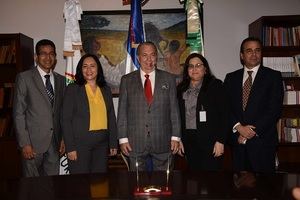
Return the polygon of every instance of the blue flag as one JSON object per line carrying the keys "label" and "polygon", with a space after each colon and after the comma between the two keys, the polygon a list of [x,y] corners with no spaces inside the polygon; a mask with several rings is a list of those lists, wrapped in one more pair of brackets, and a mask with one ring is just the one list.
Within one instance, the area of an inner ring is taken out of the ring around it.
{"label": "blue flag", "polygon": [[139,65],[136,53],[137,52],[137,48],[140,43],[144,42],[144,30],[142,17],[141,4],[140,0],[132,0],[131,3],[131,11],[129,27],[127,42],[127,49],[126,70],[126,74],[139,68]]}

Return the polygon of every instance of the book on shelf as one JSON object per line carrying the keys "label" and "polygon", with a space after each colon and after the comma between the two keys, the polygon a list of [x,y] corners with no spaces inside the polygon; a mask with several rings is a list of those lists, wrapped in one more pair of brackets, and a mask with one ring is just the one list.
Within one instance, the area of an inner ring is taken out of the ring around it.
{"label": "book on shelf", "polygon": [[0,117],[0,137],[2,137],[6,136],[7,129],[8,127],[9,119],[4,117]]}
{"label": "book on shelf", "polygon": [[300,142],[300,129],[298,128],[292,128],[284,127],[284,137],[282,141],[286,142],[290,142],[294,143],[296,142]]}
{"label": "book on shelf", "polygon": [[279,119],[277,123],[277,130],[278,140],[281,141],[282,141],[281,134],[282,136],[282,129],[283,125],[282,127],[283,122],[281,121],[284,119]]}
{"label": "book on shelf", "polygon": [[281,119],[280,119],[277,125],[277,126],[279,141],[284,142],[300,142],[300,119],[298,118],[283,118]]}
{"label": "book on shelf", "polygon": [[296,76],[300,76],[300,54],[293,56],[294,71]]}
{"label": "book on shelf", "polygon": [[278,27],[266,26],[264,27],[263,28],[263,45],[266,46],[276,46],[280,47],[285,46],[300,46],[300,26],[290,27]]}
{"label": "book on shelf", "polygon": [[295,66],[294,57],[263,57],[263,65],[270,68],[281,72],[283,77],[291,77],[296,76]]}
{"label": "book on shelf", "polygon": [[300,103],[300,91],[292,90],[287,90],[284,92],[284,96],[283,105],[299,105]]}
{"label": "book on shelf", "polygon": [[0,45],[0,64],[8,64],[15,63],[16,61],[16,45],[14,40],[13,40],[8,43]]}
{"label": "book on shelf", "polygon": [[4,83],[0,88],[0,109],[7,108],[11,108],[13,104],[14,87],[14,84],[12,83]]}
{"label": "book on shelf", "polygon": [[14,83],[4,83],[5,96],[4,101],[5,105],[9,108],[11,108],[13,105],[14,89]]}

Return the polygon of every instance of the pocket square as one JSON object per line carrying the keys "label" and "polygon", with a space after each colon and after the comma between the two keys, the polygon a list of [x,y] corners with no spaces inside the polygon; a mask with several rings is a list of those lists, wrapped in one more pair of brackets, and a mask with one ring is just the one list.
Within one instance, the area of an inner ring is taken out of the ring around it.
{"label": "pocket square", "polygon": [[168,90],[169,89],[169,85],[167,84],[163,84],[162,87],[163,90]]}

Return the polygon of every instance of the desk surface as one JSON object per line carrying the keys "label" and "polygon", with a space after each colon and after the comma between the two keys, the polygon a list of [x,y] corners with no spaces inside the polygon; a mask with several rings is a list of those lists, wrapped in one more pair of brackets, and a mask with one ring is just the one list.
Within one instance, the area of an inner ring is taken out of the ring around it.
{"label": "desk surface", "polygon": [[[93,174],[71,175],[30,178],[0,179],[0,199],[4,200],[18,199],[22,200],[33,199],[50,200],[57,199],[61,200],[106,199],[207,199],[291,199],[291,188],[300,184],[300,175],[294,174],[279,173],[271,175],[255,175],[251,173],[245,173],[235,174],[228,172],[191,172],[175,171],[171,172],[168,186],[172,191],[172,195],[168,196],[158,196],[151,198],[138,197],[133,195],[136,185],[137,187],[136,173],[124,171],[116,171],[105,174]],[[167,182],[165,172],[155,172],[151,173],[139,173],[139,185],[144,186],[155,185],[166,186]]]}

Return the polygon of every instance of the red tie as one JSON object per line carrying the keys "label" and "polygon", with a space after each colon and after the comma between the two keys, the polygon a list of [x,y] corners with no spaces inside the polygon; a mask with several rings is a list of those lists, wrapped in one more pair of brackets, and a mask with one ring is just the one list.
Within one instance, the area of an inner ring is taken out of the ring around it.
{"label": "red tie", "polygon": [[146,78],[144,84],[144,91],[148,104],[150,105],[152,101],[153,97],[152,95],[151,82],[149,78],[149,75],[147,74],[146,73],[145,78]]}

